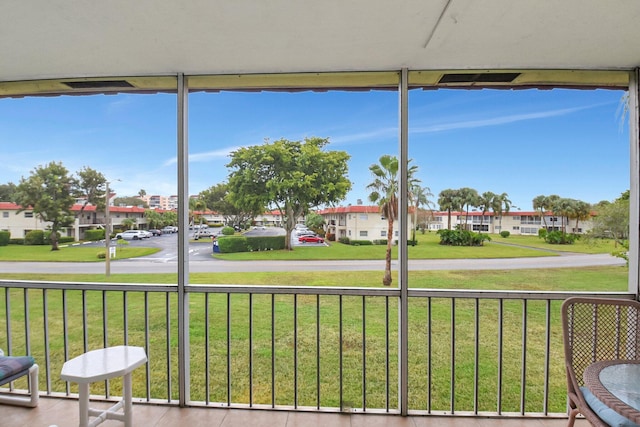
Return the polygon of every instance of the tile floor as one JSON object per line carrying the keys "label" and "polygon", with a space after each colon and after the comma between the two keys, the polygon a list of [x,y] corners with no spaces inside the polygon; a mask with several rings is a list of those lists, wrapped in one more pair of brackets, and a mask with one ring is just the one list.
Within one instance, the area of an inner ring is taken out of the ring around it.
{"label": "tile floor", "polygon": [[[567,423],[566,419],[513,418],[509,419],[458,417],[417,416],[403,417],[392,415],[315,413],[211,408],[180,408],[172,406],[161,406],[141,404],[134,404],[134,425],[146,427],[168,427],[172,426],[187,427],[297,427],[437,427],[564,427]],[[40,405],[34,409],[0,405],[0,426],[48,427],[54,425],[61,427],[74,427],[78,425],[78,403],[76,399],[40,398]],[[121,422],[109,419],[100,425],[106,427],[122,426]],[[575,427],[588,427],[589,423],[584,420],[577,420]],[[92,407],[104,407],[109,405],[101,402],[92,402]]]}

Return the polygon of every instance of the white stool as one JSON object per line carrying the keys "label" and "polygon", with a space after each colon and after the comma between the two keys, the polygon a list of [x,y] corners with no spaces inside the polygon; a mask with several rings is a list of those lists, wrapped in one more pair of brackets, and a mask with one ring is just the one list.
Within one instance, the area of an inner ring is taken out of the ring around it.
{"label": "white stool", "polygon": [[[124,422],[125,427],[133,427],[132,418],[132,389],[131,372],[145,363],[147,359],[144,349],[140,347],[128,346],[118,346],[90,351],[64,363],[60,378],[66,381],[78,383],[79,389],[79,427],[94,427],[108,419],[114,419]],[[89,408],[89,383],[113,378],[123,376],[123,399],[115,405],[103,411]],[[98,417],[89,423],[90,416]]]}

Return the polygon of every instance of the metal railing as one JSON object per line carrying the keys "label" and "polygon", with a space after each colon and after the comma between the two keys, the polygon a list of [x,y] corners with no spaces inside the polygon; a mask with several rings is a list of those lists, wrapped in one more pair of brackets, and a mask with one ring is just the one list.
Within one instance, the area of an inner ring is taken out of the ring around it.
{"label": "metal railing", "polygon": [[[401,361],[398,356],[398,288],[360,288],[192,285],[187,287],[190,310],[190,350],[189,403],[193,405],[307,410],[399,413],[398,370]],[[409,289],[408,409],[413,413],[464,415],[545,415],[565,413],[566,397],[559,313],[560,300],[581,293]],[[0,331],[0,346],[9,354],[31,353],[41,366],[40,393],[55,396],[74,396],[76,387],[60,380],[59,375],[63,362],[91,349],[124,344],[144,347],[150,362],[134,372],[134,397],[139,401],[178,404],[177,285],[159,285],[0,281]],[[92,385],[91,393],[106,399],[120,395],[122,384],[116,380]],[[604,293],[600,296],[634,298],[628,293]],[[20,380],[11,385],[11,391],[27,387]]]}

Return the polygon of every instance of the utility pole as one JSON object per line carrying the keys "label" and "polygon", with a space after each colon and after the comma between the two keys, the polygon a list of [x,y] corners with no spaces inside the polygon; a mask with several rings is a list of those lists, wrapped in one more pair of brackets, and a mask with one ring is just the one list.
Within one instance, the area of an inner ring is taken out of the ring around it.
{"label": "utility pole", "polygon": [[110,276],[110,231],[110,214],[109,209],[110,197],[110,193],[109,186],[110,182],[106,181],[105,184],[105,197],[106,201],[105,208],[105,241],[106,247],[105,270],[105,276],[108,277]]}

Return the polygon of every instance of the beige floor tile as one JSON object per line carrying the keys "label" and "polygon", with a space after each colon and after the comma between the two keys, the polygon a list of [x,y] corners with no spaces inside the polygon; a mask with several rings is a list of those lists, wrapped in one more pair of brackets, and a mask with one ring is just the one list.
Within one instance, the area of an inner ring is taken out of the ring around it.
{"label": "beige floor tile", "polygon": [[220,427],[286,427],[288,413],[283,411],[253,410],[248,410],[228,409],[223,421],[220,425]]}
{"label": "beige floor tile", "polygon": [[292,412],[288,414],[286,427],[351,427],[351,417],[347,414],[332,413],[330,414],[326,413],[300,412]]}
{"label": "beige floor tile", "polygon": [[416,427],[416,426],[412,418],[408,417],[403,417],[395,415],[360,414],[351,415],[351,427]]}

